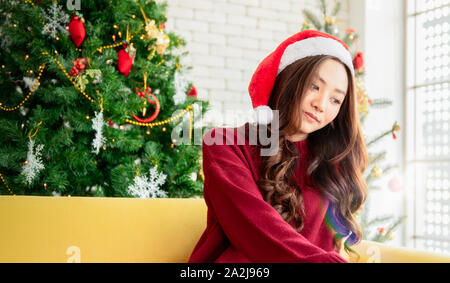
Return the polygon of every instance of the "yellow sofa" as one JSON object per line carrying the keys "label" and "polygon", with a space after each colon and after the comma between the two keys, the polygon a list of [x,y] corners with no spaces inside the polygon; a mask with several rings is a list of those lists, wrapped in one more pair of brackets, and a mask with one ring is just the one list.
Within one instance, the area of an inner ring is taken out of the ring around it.
{"label": "yellow sofa", "polygon": [[[192,250],[206,226],[206,206],[203,199],[148,199],[114,198],[54,197],[12,196],[0,196],[0,262],[167,262],[175,262],[182,263],[187,261]],[[450,262],[450,256],[403,248],[396,248],[387,245],[363,241],[355,248],[361,255],[359,262]],[[346,254],[342,252],[343,256],[352,261]]]}

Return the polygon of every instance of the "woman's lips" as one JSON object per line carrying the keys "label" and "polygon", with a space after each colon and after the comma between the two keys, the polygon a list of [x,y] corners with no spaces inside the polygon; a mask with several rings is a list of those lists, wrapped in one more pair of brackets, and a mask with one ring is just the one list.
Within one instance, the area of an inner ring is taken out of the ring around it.
{"label": "woman's lips", "polygon": [[315,122],[319,123],[319,121],[316,116],[315,116],[312,114],[308,112],[305,112],[305,115],[311,120]]}

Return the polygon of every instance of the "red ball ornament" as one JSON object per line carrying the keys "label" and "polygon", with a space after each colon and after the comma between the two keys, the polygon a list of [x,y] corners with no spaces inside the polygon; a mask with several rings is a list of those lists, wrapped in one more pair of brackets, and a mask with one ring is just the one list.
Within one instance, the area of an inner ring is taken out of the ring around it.
{"label": "red ball ornament", "polygon": [[133,64],[133,56],[130,57],[129,51],[128,53],[125,48],[118,52],[118,68],[120,72],[126,76],[128,76],[129,73]]}
{"label": "red ball ornament", "polygon": [[365,70],[365,65],[364,56],[362,52],[358,52],[353,61],[354,68],[360,72],[364,72]]}
{"label": "red ball ornament", "polygon": [[69,29],[70,35],[74,44],[78,47],[81,45],[85,38],[86,33],[85,32],[85,27],[83,21],[76,15],[74,15],[70,23],[69,24]]}

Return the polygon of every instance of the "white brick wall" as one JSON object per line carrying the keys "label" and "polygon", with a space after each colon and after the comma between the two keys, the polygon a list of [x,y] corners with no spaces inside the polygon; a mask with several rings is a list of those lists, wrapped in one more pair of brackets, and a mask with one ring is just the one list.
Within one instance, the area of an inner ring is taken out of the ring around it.
{"label": "white brick wall", "polygon": [[[186,49],[190,54],[186,59],[186,63],[194,68],[188,75],[197,87],[199,98],[210,100],[210,110],[205,122],[214,126],[239,126],[248,121],[253,108],[249,97],[247,88],[253,73],[259,63],[263,59],[286,38],[299,31],[304,20],[302,9],[307,8],[319,14],[319,0],[168,0],[168,21],[166,25],[167,30],[175,32],[187,41]],[[348,0],[344,0],[339,20],[341,31],[348,27]],[[329,2],[334,5],[334,0]]]}

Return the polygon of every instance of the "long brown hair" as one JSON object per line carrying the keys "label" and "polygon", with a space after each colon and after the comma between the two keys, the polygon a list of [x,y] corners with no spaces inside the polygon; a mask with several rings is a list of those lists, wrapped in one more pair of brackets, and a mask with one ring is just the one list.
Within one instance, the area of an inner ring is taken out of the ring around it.
{"label": "long brown hair", "polygon": [[[354,79],[348,67],[344,64],[346,69],[349,83],[347,95],[336,118],[332,123],[308,136],[307,143],[310,159],[308,159],[307,175],[312,182],[311,186],[318,188],[321,194],[330,200],[325,221],[334,232],[334,246],[337,250],[341,250],[341,239],[348,236],[344,244],[347,253],[351,252],[359,256],[350,246],[360,242],[362,238],[362,231],[353,214],[366,202],[368,190],[363,176],[368,164],[368,159],[357,110]],[[299,233],[304,227],[303,218],[305,214],[302,195],[297,184],[292,177],[298,164],[299,153],[295,145],[287,139],[299,131],[302,120],[299,109],[305,92],[312,82],[313,76],[324,61],[331,59],[341,62],[336,57],[325,55],[319,55],[298,60],[283,70],[277,77],[268,105],[274,110],[279,110],[279,151],[273,156],[261,156],[261,172],[258,184],[266,202],[272,205],[288,223],[294,220],[298,225],[296,229]],[[266,127],[268,137],[271,132],[271,124],[266,126],[256,125],[258,133],[261,127]],[[256,126],[248,123],[245,126],[246,130]],[[261,145],[258,138],[258,147]]]}

